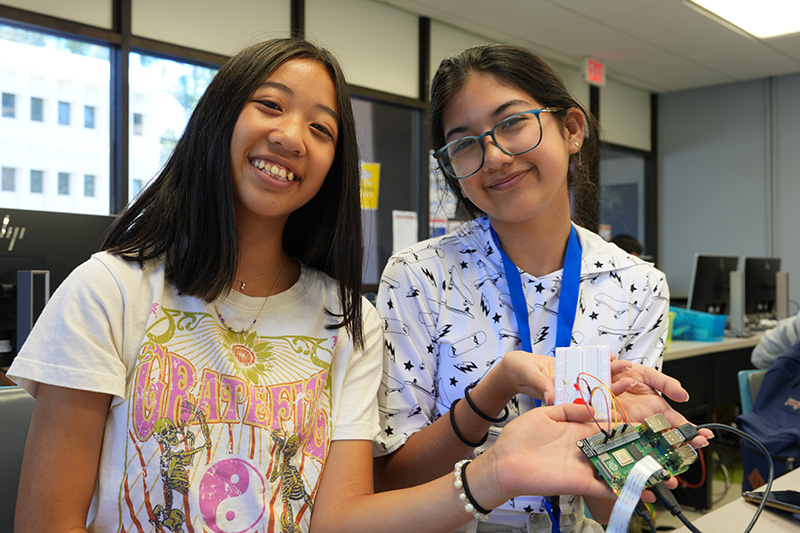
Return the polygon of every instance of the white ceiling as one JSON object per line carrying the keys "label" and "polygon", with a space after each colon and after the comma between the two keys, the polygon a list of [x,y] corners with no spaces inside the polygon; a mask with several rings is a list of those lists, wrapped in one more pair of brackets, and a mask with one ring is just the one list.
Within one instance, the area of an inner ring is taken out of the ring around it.
{"label": "white ceiling", "polygon": [[605,63],[607,77],[633,86],[660,93],[782,75],[800,72],[800,34],[760,41],[720,23],[694,9],[682,0],[377,0],[384,3],[475,34],[489,41],[510,43],[522,46],[548,59],[581,68],[587,56]]}

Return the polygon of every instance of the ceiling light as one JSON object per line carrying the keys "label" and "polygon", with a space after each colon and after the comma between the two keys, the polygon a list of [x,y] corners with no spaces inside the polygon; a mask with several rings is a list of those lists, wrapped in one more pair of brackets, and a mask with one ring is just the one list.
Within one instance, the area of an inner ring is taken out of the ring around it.
{"label": "ceiling light", "polygon": [[734,25],[757,38],[764,39],[800,32],[800,3],[796,0],[760,0],[756,3],[752,0],[689,0],[693,3]]}

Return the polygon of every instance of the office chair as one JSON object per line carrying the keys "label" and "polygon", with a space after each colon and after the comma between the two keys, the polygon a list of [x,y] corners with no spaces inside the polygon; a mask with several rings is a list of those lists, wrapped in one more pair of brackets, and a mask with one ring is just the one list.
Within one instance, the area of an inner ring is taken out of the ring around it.
{"label": "office chair", "polygon": [[739,371],[737,375],[738,379],[741,409],[742,414],[752,411],[754,402],[767,370],[765,369],[749,369]]}
{"label": "office chair", "polygon": [[19,386],[5,386],[0,388],[0,533],[12,533],[13,527],[17,492],[23,453],[34,404],[34,399]]}

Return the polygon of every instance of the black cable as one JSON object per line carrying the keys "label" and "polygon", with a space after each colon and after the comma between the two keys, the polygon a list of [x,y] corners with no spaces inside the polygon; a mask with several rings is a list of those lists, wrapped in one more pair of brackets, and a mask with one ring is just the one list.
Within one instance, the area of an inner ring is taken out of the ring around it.
{"label": "black cable", "polygon": [[657,533],[657,530],[650,516],[649,511],[644,503],[640,499],[635,509],[638,515],[646,522],[650,529],[651,533]]}
{"label": "black cable", "polygon": [[658,482],[651,489],[659,500],[670,513],[678,518],[692,533],[701,533],[683,514],[680,506],[671,491],[670,492],[662,482]]}
{"label": "black cable", "polygon": [[[774,467],[772,459],[767,449],[755,438],[737,429],[727,425],[716,423],[709,423],[696,426],[697,430],[702,428],[726,430],[731,432],[755,445],[767,460],[768,466],[768,479],[764,495],[751,521],[748,525],[744,533],[749,533],[759,517],[766,503],[767,498],[771,489],[774,476]],[[651,488],[657,497],[669,512],[678,518],[688,529],[694,533],[700,533],[698,529],[683,515],[680,506],[672,493],[666,487],[663,483],[658,483]]]}
{"label": "black cable", "polygon": [[774,477],[774,467],[771,455],[768,450],[764,447],[762,443],[750,435],[740,430],[727,425],[716,423],[708,423],[697,426],[697,428],[720,429],[729,431],[754,444],[767,460],[768,468],[768,479],[762,500],[759,504],[755,513],[745,532],[749,533],[759,517],[765,505],[771,489]]}

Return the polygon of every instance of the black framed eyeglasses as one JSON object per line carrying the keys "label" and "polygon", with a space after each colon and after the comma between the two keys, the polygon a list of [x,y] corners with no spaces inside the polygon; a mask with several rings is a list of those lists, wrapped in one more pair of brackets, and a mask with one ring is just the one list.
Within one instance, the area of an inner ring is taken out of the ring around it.
{"label": "black framed eyeglasses", "polygon": [[504,153],[511,156],[519,155],[530,151],[537,147],[541,141],[542,133],[540,113],[560,112],[563,108],[551,107],[528,110],[512,115],[500,121],[490,130],[478,136],[467,136],[454,140],[435,152],[434,155],[443,171],[455,179],[461,179],[472,175],[479,171],[484,164],[485,154],[484,138],[489,135],[497,147]]}

